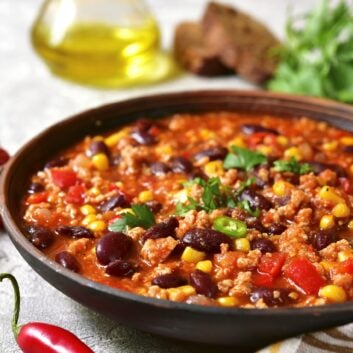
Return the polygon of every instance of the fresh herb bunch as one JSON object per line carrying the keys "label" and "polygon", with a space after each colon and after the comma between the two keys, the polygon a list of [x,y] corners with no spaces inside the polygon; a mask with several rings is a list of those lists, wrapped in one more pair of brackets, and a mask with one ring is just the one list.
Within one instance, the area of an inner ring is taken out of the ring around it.
{"label": "fresh herb bunch", "polygon": [[259,152],[253,151],[249,149],[235,146],[231,146],[232,153],[228,153],[224,161],[224,168],[227,169],[236,168],[245,170],[249,171],[258,165],[267,162],[267,157]]}
{"label": "fresh herb bunch", "polygon": [[353,103],[353,9],[346,1],[342,0],[334,7],[328,0],[322,0],[315,10],[299,18],[289,18],[286,28],[287,40],[280,54],[281,60],[273,79],[268,84],[269,90],[309,95],[334,99],[345,102]]}

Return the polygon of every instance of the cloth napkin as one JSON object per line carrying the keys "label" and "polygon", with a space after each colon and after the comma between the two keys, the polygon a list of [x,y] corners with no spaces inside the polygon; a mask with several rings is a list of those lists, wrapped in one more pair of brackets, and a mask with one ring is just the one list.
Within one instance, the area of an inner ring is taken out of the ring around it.
{"label": "cloth napkin", "polygon": [[321,353],[325,352],[344,353],[353,353],[353,323],[340,327],[334,328],[324,331],[302,335],[297,337],[273,344],[257,352],[258,353]]}

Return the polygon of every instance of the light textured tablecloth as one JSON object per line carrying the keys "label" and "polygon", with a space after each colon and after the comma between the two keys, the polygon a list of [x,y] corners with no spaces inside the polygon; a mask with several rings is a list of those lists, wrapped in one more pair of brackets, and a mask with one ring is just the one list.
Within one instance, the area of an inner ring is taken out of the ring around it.
{"label": "light textured tablecloth", "polygon": [[[37,0],[0,0],[0,143],[12,153],[46,127],[76,112],[104,103],[144,94],[190,89],[221,88],[252,88],[251,85],[235,77],[216,79],[204,79],[186,75],[173,81],[154,86],[125,90],[95,90],[68,83],[52,76],[30,48],[29,31],[41,1]],[[44,281],[28,266],[14,248],[6,233],[0,231],[0,272],[11,272],[19,279],[22,293],[22,305],[21,322],[44,321],[59,325],[74,332],[98,353],[187,353],[200,351],[199,346],[181,343],[150,335],[118,324],[77,304]],[[266,349],[269,353],[320,352],[352,352],[353,348],[352,338],[353,325],[348,325],[343,329],[293,339]],[[198,19],[207,1],[201,0],[148,0],[160,23],[165,47],[170,46],[174,25],[184,19]],[[307,9],[313,5],[313,1],[305,0],[238,0],[229,2],[255,15],[270,26],[276,34],[282,37],[285,19],[290,4],[297,12]],[[10,330],[10,320],[12,313],[13,294],[9,282],[0,284],[0,353],[19,352]],[[213,347],[205,350],[209,352],[222,352],[217,348]],[[330,345],[320,343],[330,339]],[[229,352],[236,352],[230,348]]]}

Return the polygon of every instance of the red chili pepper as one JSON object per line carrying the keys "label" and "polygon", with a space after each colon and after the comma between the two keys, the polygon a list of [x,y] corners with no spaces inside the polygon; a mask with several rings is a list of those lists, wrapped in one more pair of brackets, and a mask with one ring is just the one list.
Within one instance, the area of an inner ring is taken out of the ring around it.
{"label": "red chili pepper", "polygon": [[76,336],[67,330],[50,324],[35,322],[29,323],[22,326],[18,326],[18,322],[20,307],[20,293],[17,281],[11,274],[4,273],[0,275],[0,282],[6,278],[10,280],[14,289],[15,301],[14,313],[12,323],[12,329],[16,340],[19,346],[24,353],[95,353]]}
{"label": "red chili pepper", "polygon": [[265,255],[261,257],[259,263],[258,267],[258,271],[261,273],[268,274],[274,277],[277,277],[280,273],[286,257],[284,254],[280,253],[272,253],[270,257]]}
{"label": "red chili pepper", "polygon": [[307,295],[316,295],[321,287],[325,285],[325,281],[312,263],[306,258],[299,257],[296,258],[285,268],[284,273],[287,278],[291,280],[304,291]]}
{"label": "red chili pepper", "polygon": [[67,188],[76,184],[77,180],[77,176],[75,172],[68,170],[53,169],[51,172],[52,177],[54,184],[61,188]]}

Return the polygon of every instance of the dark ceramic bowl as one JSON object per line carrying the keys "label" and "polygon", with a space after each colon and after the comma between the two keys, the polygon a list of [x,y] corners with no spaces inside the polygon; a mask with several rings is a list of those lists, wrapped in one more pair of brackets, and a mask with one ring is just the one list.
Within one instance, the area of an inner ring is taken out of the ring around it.
{"label": "dark ceramic bowl", "polygon": [[46,280],[58,289],[73,299],[94,310],[133,327],[172,338],[210,344],[234,345],[239,347],[257,348],[277,340],[302,333],[348,323],[353,321],[353,302],[318,307],[265,309],[231,309],[215,307],[205,307],[149,298],[114,289],[89,280],[65,269],[49,259],[29,242],[23,234],[20,206],[20,201],[25,192],[30,175],[43,165],[52,155],[76,142],[88,134],[97,134],[122,125],[140,117],[159,118],[175,113],[186,112],[192,113],[221,110],[276,114],[289,118],[304,116],[331,123],[341,128],[353,131],[353,108],[340,104],[328,101],[260,92],[224,91],[202,91],[200,92],[186,92],[138,98],[108,105],[87,111],[50,127],[28,143],[15,155],[4,171],[1,186],[1,194],[2,213],[6,227],[15,246],[29,264]]}

